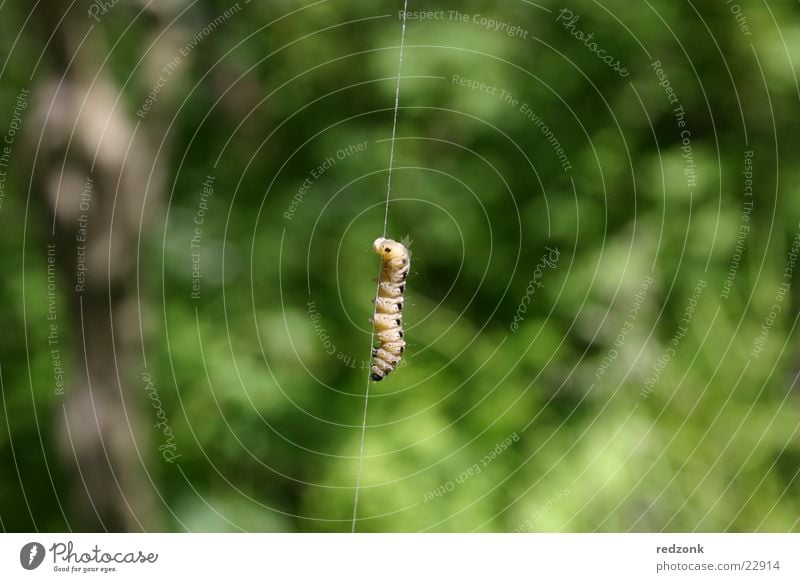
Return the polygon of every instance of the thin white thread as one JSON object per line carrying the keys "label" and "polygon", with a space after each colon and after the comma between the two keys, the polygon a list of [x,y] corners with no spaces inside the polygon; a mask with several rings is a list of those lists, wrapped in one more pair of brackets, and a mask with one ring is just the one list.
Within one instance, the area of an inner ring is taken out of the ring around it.
{"label": "thin white thread", "polygon": [[[402,66],[403,62],[408,0],[404,0],[398,70],[396,86],[388,171],[386,200],[383,233],[383,237],[386,237],[393,165],[397,122],[398,116]],[[355,533],[357,518],[359,496],[364,454],[369,392],[371,381],[371,370],[368,370],[361,434],[360,450],[356,481],[353,512],[351,533]],[[372,356],[372,351],[374,344],[375,333],[373,328],[370,341],[370,359]],[[380,285],[380,271],[379,269],[375,298],[377,302]]]}
{"label": "thin white thread", "polygon": [[401,79],[402,68],[404,53],[404,46],[406,27],[406,20],[408,0],[404,0],[404,5],[402,23],[399,60],[395,96],[394,112],[390,148],[390,152],[387,183],[387,192],[385,208],[385,212],[383,236],[385,239],[387,230],[389,203],[391,188],[391,183],[394,158],[396,129],[398,116]]}

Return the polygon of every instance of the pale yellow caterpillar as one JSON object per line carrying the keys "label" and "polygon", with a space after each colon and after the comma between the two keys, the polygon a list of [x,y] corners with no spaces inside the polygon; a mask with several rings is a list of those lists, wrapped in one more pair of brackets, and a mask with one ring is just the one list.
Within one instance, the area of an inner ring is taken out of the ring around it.
{"label": "pale yellow caterpillar", "polygon": [[371,379],[378,382],[387,376],[399,363],[405,348],[404,336],[402,326],[405,284],[410,265],[410,254],[404,245],[393,240],[379,237],[373,244],[373,249],[381,258],[381,269],[373,319],[374,332],[380,343],[380,347],[373,347],[372,354]]}

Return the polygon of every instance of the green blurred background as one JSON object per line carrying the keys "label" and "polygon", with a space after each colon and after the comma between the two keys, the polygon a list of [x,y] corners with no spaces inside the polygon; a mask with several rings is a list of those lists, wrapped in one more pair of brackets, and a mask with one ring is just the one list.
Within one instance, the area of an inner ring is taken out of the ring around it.
{"label": "green blurred background", "polygon": [[[403,365],[384,382],[371,385],[356,531],[800,531],[798,296],[790,263],[800,221],[798,178],[800,5],[786,2],[659,1],[485,2],[466,0],[409,6],[435,13],[408,20],[387,236],[408,242],[413,255],[405,313],[408,347]],[[0,429],[0,523],[5,530],[350,531],[360,450],[376,258],[370,244],[382,233],[402,5],[396,1],[198,2],[30,3],[14,0],[0,5],[0,133],[8,136],[18,111],[22,128],[12,145],[0,212],[2,425]],[[95,250],[87,293],[75,292],[77,226],[60,205],[95,175],[87,237]],[[58,391],[48,309],[57,304],[59,360],[66,386]],[[47,243],[57,245],[58,274],[48,273]],[[627,75],[602,60],[608,54]]]}

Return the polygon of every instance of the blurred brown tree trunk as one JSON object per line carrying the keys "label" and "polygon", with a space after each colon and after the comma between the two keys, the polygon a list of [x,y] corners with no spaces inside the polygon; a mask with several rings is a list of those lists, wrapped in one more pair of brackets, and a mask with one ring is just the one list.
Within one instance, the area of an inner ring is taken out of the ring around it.
{"label": "blurred brown tree trunk", "polygon": [[[68,360],[76,374],[70,377],[55,420],[62,427],[58,449],[71,474],[70,527],[79,530],[137,531],[161,528],[154,476],[146,472],[157,452],[151,447],[152,417],[141,376],[143,339],[140,335],[141,308],[137,294],[137,261],[150,214],[159,207],[164,181],[147,129],[134,114],[103,62],[110,47],[103,41],[102,26],[88,16],[85,4],[77,9],[65,0],[45,0],[37,9],[42,27],[41,47],[46,47],[33,95],[28,140],[32,147],[33,195],[39,200],[49,244],[54,244],[62,297],[70,298],[62,307],[64,336],[73,339]],[[169,34],[150,52],[160,58],[159,46],[171,42]],[[150,13],[146,22],[162,24],[158,13]],[[158,116],[147,122],[158,123]]]}

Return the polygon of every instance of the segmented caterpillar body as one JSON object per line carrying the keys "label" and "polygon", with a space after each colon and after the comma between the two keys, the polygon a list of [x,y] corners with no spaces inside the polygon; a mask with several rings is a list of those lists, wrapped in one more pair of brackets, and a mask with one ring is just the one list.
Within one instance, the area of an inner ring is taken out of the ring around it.
{"label": "segmented caterpillar body", "polygon": [[371,379],[378,382],[387,376],[399,363],[405,348],[405,343],[402,325],[405,284],[410,265],[410,254],[404,245],[393,240],[379,237],[373,244],[373,249],[381,258],[381,269],[373,319],[374,330],[381,346],[372,349]]}

